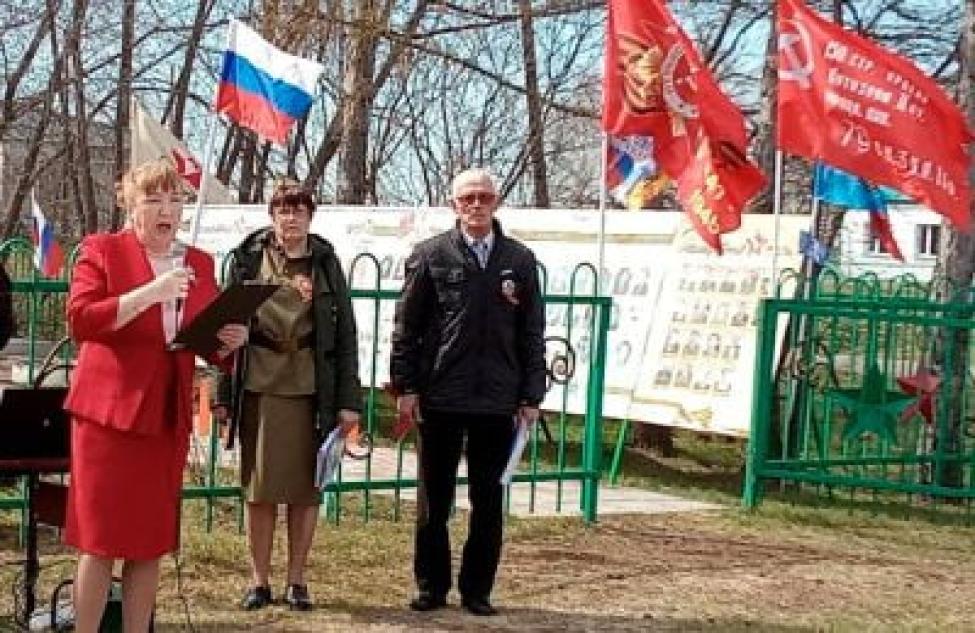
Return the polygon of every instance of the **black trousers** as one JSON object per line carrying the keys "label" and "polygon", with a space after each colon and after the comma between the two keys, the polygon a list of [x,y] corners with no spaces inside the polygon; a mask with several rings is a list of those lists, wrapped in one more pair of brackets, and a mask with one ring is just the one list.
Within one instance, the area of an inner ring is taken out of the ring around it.
{"label": "black trousers", "polygon": [[414,574],[419,592],[445,597],[451,586],[451,560],[449,534],[447,525],[454,502],[457,470],[465,439],[471,511],[469,518],[469,535],[463,551],[458,587],[462,597],[489,599],[501,554],[503,523],[503,486],[498,482],[507,462],[514,433],[512,416],[445,413],[424,410],[422,422],[418,426],[419,478],[417,519],[415,541]]}

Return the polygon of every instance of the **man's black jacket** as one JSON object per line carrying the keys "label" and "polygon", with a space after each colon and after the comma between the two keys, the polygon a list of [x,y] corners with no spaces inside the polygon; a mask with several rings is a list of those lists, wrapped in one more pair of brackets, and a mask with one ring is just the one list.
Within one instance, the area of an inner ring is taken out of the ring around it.
{"label": "man's black jacket", "polygon": [[419,243],[407,261],[403,293],[396,307],[390,370],[393,386],[399,393],[418,393],[422,407],[429,410],[511,415],[520,404],[539,405],[545,393],[544,312],[535,257],[525,245],[504,235],[499,222],[494,221],[494,242],[486,268],[482,270],[458,227]]}

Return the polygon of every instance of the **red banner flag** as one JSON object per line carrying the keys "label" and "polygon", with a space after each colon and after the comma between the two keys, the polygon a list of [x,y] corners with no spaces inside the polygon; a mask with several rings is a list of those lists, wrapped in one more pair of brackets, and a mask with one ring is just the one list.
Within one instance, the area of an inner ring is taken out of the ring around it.
{"label": "red banner flag", "polygon": [[677,195],[696,230],[712,249],[721,253],[720,235],[738,229],[741,223],[741,210],[752,196],[763,188],[766,182],[763,172],[750,163],[744,162],[737,156],[729,156],[723,146],[715,147],[706,136],[701,136],[696,151],[677,180]]}
{"label": "red banner flag", "polygon": [[970,223],[967,144],[972,140],[963,114],[938,85],[911,62],[823,18],[807,8],[802,0],[779,0],[779,25],[778,146],[785,151],[825,162],[875,183],[890,186],[949,218],[957,226],[967,231]]}
{"label": "red banner flag", "polygon": [[747,140],[743,115],[729,98],[723,94],[693,45],[661,0],[610,0],[608,27],[605,50],[602,125],[605,131],[616,136],[639,135],[653,138],[654,158],[666,175],[677,182],[679,199],[703,239],[720,253],[720,235],[738,228],[743,205],[764,187],[764,174],[746,158]]}

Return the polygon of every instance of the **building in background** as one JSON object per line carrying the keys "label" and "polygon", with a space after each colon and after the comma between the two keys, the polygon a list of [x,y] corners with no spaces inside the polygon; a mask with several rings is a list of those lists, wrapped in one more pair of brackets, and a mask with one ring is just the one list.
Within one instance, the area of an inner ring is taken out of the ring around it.
{"label": "building in background", "polygon": [[[64,120],[58,113],[52,113],[36,165],[38,173],[34,186],[38,203],[54,226],[57,234],[68,237],[71,243],[82,234],[83,219],[72,186],[76,166],[67,158]],[[17,117],[5,131],[0,143],[0,213],[5,221],[7,209],[16,189],[39,117],[39,112],[30,112]],[[100,226],[106,226],[115,201],[114,177],[114,127],[106,123],[92,121],[87,131],[95,204],[104,218]],[[29,192],[23,200],[20,216],[22,220],[31,218]],[[73,132],[75,123],[71,121],[68,127]],[[22,235],[28,236],[26,223]]]}
{"label": "building in background", "polygon": [[904,256],[904,263],[899,262],[883,251],[879,241],[872,235],[870,228],[869,213],[865,211],[846,211],[839,239],[839,243],[831,262],[844,275],[860,275],[871,271],[881,277],[891,277],[909,273],[924,281],[930,280],[942,244],[945,230],[942,224],[943,217],[919,205],[890,205],[889,214],[894,236]]}

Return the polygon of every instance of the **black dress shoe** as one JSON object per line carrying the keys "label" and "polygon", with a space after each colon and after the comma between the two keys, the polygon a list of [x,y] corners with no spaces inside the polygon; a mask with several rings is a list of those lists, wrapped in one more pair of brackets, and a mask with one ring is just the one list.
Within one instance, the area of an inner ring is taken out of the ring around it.
{"label": "black dress shoe", "polygon": [[246,610],[255,610],[260,609],[272,603],[273,600],[270,588],[265,585],[252,587],[248,590],[243,599],[241,605]]}
{"label": "black dress shoe", "polygon": [[422,612],[430,611],[444,607],[447,605],[446,597],[427,593],[421,593],[411,601],[409,605],[412,610]]}
{"label": "black dress shoe", "polygon": [[292,584],[287,587],[285,594],[284,600],[291,610],[307,611],[312,609],[312,602],[308,592],[307,585],[301,584]]}
{"label": "black dress shoe", "polygon": [[481,616],[492,616],[498,614],[497,610],[492,606],[488,600],[484,598],[464,597],[462,600],[462,606],[469,612],[474,615]]}

